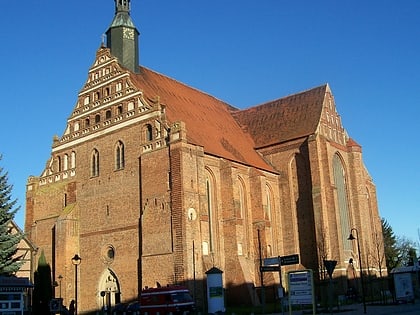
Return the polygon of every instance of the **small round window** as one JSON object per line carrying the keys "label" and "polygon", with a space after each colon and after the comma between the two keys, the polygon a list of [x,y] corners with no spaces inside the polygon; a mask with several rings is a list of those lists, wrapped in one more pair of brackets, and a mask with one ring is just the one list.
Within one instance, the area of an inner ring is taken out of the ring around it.
{"label": "small round window", "polygon": [[115,248],[111,245],[105,245],[102,250],[102,254],[103,260],[107,263],[112,263],[115,257]]}
{"label": "small round window", "polygon": [[114,248],[110,247],[108,247],[107,254],[107,258],[110,259],[114,259],[115,253]]}

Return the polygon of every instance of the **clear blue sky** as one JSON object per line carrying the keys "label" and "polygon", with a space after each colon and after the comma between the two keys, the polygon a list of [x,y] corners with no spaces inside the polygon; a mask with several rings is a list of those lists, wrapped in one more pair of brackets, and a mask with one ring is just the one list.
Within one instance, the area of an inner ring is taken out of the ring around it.
{"label": "clear blue sky", "polygon": [[[209,93],[239,108],[245,108],[327,83],[331,86],[342,121],[350,136],[362,145],[365,163],[376,184],[380,213],[390,224],[397,235],[418,241],[420,192],[419,154],[420,146],[418,133],[420,110],[420,0],[358,0],[348,1],[326,0],[217,0],[210,1],[184,0],[132,0],[132,17],[140,33],[140,63],[145,66]],[[0,36],[1,44],[0,52],[1,62],[0,86],[1,96],[0,153],[4,154],[0,165],[9,173],[9,183],[14,185],[13,197],[18,199],[21,209],[15,219],[21,227],[24,223],[25,185],[29,175],[40,175],[50,154],[53,136],[62,134],[94,58],[102,37],[114,15],[114,0],[69,1],[35,0],[1,2]]]}

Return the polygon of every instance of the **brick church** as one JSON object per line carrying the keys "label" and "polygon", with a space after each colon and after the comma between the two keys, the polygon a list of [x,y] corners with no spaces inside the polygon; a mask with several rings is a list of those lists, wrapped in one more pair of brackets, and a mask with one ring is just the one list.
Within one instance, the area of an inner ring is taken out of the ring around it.
{"label": "brick church", "polygon": [[[206,272],[214,266],[223,271],[223,281],[228,305],[242,304],[245,300],[255,304],[261,303],[257,287],[285,285],[286,271],[312,268],[316,281],[325,278],[324,260],[337,260],[334,276],[350,279],[360,272],[357,242],[360,243],[363,272],[373,274],[380,273],[381,228],[375,186],[363,162],[361,146],[349,136],[343,126],[330,88],[327,84],[246,109],[239,109],[212,96],[152,70],[139,63],[139,33],[130,16],[130,0],[115,0],[115,16],[106,33],[106,39],[98,50],[66,124],[62,135],[53,139],[51,154],[41,175],[29,177],[27,184],[25,233],[52,267],[53,281],[60,279],[60,292],[67,306],[77,295],[78,309],[81,313],[136,299],[142,288],[170,284],[182,284],[189,287],[199,305],[206,304]],[[260,274],[260,262],[265,258],[299,254],[299,264],[282,267],[282,274],[266,272]],[[76,253],[82,260],[76,268],[71,262]],[[352,231],[358,242],[347,240]],[[76,269],[78,282],[75,288]]]}

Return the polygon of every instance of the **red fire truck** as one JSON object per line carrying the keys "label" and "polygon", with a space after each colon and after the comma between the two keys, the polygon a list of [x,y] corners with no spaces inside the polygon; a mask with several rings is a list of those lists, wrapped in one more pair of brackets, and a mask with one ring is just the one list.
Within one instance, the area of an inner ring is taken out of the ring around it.
{"label": "red fire truck", "polygon": [[142,290],[140,302],[141,315],[185,315],[192,314],[195,309],[195,304],[187,288],[183,286],[178,286],[171,286],[152,288],[147,288]]}

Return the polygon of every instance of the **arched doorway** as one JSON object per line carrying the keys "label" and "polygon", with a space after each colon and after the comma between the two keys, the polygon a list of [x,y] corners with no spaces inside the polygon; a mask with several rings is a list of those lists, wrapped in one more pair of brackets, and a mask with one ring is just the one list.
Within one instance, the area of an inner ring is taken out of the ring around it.
{"label": "arched doorway", "polygon": [[105,270],[100,279],[98,289],[98,305],[101,309],[105,308],[108,310],[115,305],[121,302],[121,296],[120,287],[118,279],[116,274],[109,268]]}
{"label": "arched doorway", "polygon": [[358,295],[358,288],[357,281],[356,270],[353,264],[353,258],[350,258],[348,263],[346,272],[347,276],[347,294],[348,298],[356,300]]}

